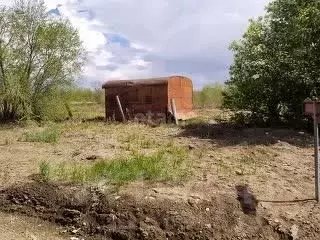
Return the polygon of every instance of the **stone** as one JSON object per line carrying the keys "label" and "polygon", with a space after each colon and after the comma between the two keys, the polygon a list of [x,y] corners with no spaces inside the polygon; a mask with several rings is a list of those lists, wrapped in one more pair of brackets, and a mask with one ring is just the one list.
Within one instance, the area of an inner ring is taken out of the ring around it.
{"label": "stone", "polygon": [[243,175],[243,171],[239,169],[234,172],[238,175]]}
{"label": "stone", "polygon": [[211,224],[205,224],[205,227],[209,229],[213,227],[212,226]]}

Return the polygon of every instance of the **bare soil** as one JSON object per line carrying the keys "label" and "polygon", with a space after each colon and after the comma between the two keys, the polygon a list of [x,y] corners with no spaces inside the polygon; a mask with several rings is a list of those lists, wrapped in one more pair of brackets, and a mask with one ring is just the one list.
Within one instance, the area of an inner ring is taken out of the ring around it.
{"label": "bare soil", "polygon": [[266,217],[244,215],[240,210],[234,196],[226,194],[211,197],[210,201],[196,198],[191,198],[186,201],[175,201],[163,198],[155,198],[141,199],[128,195],[119,195],[100,191],[91,187],[87,188],[79,186],[64,186],[35,182],[25,185],[7,189],[0,193],[0,205],[2,211],[11,212],[17,212],[47,220],[66,227],[68,231],[78,237],[104,237],[108,239],[235,239],[239,238],[254,239],[290,239],[290,233],[273,228]]}
{"label": "bare soil", "polygon": [[[48,228],[43,228],[47,233],[34,239],[51,239],[42,236],[58,236],[52,239],[69,239],[73,237],[88,239],[314,239],[320,239],[320,208],[314,199],[314,167],[312,137],[307,133],[294,130],[277,129],[246,128],[229,124],[203,124],[197,123],[183,127],[167,126],[150,127],[136,124],[107,124],[97,121],[89,122],[71,122],[61,123],[62,135],[58,144],[32,143],[22,141],[25,132],[38,131],[44,127],[34,125],[21,127],[5,126],[0,129],[0,168],[5,170],[0,173],[0,185],[2,189],[0,193],[0,217],[5,226],[4,231],[8,239],[17,231],[25,229],[22,234],[32,232],[34,219],[42,219]],[[116,189],[101,182],[84,185],[56,182],[42,182],[35,176],[39,171],[39,163],[45,160],[57,164],[63,162],[92,162],[90,156],[101,158],[110,158],[122,154],[130,154],[129,147],[136,147],[135,136],[141,136],[158,143],[140,151],[151,150],[166,141],[172,141],[187,148],[193,163],[192,174],[185,182],[159,182],[137,181]],[[258,201],[256,215],[247,215],[242,212],[235,187],[240,184],[248,184]],[[12,216],[24,217],[29,216],[25,221],[19,220],[20,224],[10,225],[9,220]]]}
{"label": "bare soil", "polygon": [[13,240],[35,240],[40,239],[57,240],[61,240],[70,239],[70,237],[60,235],[61,230],[56,226],[42,220],[43,219],[29,217],[16,214],[10,214],[1,212],[0,215],[0,239]]}

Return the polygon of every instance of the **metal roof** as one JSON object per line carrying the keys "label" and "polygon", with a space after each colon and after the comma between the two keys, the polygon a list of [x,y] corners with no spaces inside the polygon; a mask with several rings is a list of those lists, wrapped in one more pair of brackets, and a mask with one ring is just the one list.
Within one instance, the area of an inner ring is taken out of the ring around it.
{"label": "metal roof", "polygon": [[144,79],[140,79],[124,80],[114,80],[108,81],[102,85],[102,88],[119,87],[129,86],[150,85],[160,85],[167,84],[169,80],[170,79],[176,77],[183,77],[181,76],[170,76],[168,77],[149,78]]}

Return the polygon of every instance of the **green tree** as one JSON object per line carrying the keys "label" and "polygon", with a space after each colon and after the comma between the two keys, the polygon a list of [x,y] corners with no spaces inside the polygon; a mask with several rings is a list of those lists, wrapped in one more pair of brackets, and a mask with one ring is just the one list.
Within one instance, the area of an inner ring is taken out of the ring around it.
{"label": "green tree", "polygon": [[233,42],[230,47],[234,54],[234,61],[230,69],[230,78],[227,82],[227,89],[224,93],[224,106],[236,110],[244,110],[251,111],[254,118],[262,119],[270,123],[289,122],[294,122],[302,120],[303,116],[302,110],[302,103],[305,98],[310,97],[320,90],[320,2],[316,0],[275,0],[266,7],[266,15],[255,20],[251,20],[248,28],[241,40]]}
{"label": "green tree", "polygon": [[61,18],[54,18],[48,14],[43,0],[21,0],[16,2],[10,7],[0,7],[0,118],[3,120],[14,120],[18,118],[43,118],[48,106],[52,103],[53,97],[60,90],[72,84],[74,78],[79,74],[84,61],[84,53],[77,30],[72,27],[69,21]]}

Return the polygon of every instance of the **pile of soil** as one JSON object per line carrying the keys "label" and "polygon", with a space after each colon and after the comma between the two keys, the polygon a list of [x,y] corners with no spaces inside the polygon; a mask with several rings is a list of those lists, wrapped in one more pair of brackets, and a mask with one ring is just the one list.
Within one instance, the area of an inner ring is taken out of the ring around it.
{"label": "pile of soil", "polygon": [[70,185],[61,185],[49,183],[34,182],[13,187],[0,191],[0,211],[17,212],[41,218],[62,225],[71,233],[75,235],[93,239],[140,239],[230,239],[294,239],[288,231],[275,229],[259,210],[256,216],[246,215],[242,212],[238,202],[236,196],[226,195],[213,196],[210,201],[193,199],[185,202],[165,199],[138,199],[128,195],[118,195],[102,192],[96,188]]}

